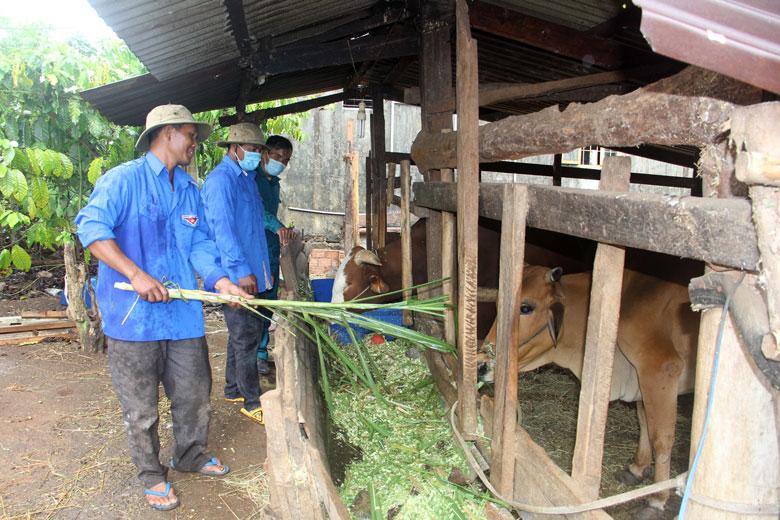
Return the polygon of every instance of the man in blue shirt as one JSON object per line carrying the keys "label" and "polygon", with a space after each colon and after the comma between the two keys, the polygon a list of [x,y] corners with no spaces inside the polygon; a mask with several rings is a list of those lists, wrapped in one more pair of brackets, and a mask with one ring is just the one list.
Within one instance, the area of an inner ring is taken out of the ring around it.
{"label": "man in blue shirt", "polygon": [[[207,177],[201,192],[210,233],[220,252],[221,264],[231,280],[249,294],[258,294],[271,288],[275,282],[268,259],[268,250],[262,221],[264,210],[255,182],[255,171],[260,162],[261,151],[265,146],[263,136],[257,125],[250,123],[239,123],[228,128],[228,139],[217,144],[228,148],[222,160]],[[224,396],[231,402],[244,402],[240,413],[263,425],[263,414],[260,401],[260,389],[256,361],[258,341],[265,320],[249,310],[224,306],[224,314],[229,334],[226,360]]]}
{"label": "man in blue shirt", "polygon": [[[211,374],[205,337],[202,305],[195,301],[171,300],[165,284],[186,289],[198,289],[194,271],[198,272],[208,288],[214,288],[221,293],[249,297],[247,293],[231,282],[218,262],[218,252],[213,241],[209,239],[197,186],[181,167],[191,162],[198,143],[211,133],[210,125],[195,121],[185,106],[165,105],[155,108],[147,116],[145,129],[136,143],[136,149],[147,154],[107,171],[98,181],[87,204],[75,218],[80,241],[99,261],[97,294],[109,351],[109,365],[115,390],[120,402],[128,434],[130,455],[137,468],[147,501],[155,510],[170,510],[180,503],[167,479],[168,468],[159,462],[158,411],[159,385],[161,381],[170,400],[175,446],[170,465],[180,471],[189,471],[209,475],[225,475],[229,467],[206,454],[208,433]],[[114,282],[131,282],[135,293],[115,289]]]}
{"label": "man in blue shirt", "polygon": [[[257,186],[263,201],[265,211],[263,219],[271,269],[275,281],[272,289],[260,296],[265,299],[277,299],[280,262],[280,249],[282,245],[286,245],[292,234],[293,230],[283,225],[277,216],[280,199],[280,175],[288,164],[293,152],[293,145],[287,138],[277,135],[271,135],[266,142],[266,149],[262,154],[261,164],[256,177]],[[263,322],[263,328],[257,353],[258,372],[264,375],[270,373],[268,351],[270,318],[273,313],[268,309],[264,308],[260,310],[268,319]]]}

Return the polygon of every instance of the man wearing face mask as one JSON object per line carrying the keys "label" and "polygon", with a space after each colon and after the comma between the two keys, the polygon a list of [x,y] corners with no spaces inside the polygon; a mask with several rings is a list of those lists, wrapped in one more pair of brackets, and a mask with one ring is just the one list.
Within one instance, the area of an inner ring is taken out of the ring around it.
{"label": "man wearing face mask", "polygon": [[[273,288],[274,275],[269,263],[266,237],[262,223],[264,208],[256,186],[255,176],[265,145],[261,130],[253,123],[239,123],[229,127],[227,139],[217,145],[227,147],[227,153],[206,179],[201,190],[207,222],[220,254],[221,264],[231,280],[248,293],[256,295]],[[229,334],[226,361],[224,397],[231,402],[243,402],[242,414],[263,425],[263,414],[260,402],[260,388],[256,363],[258,338],[262,333],[264,320],[247,309],[224,306],[223,310]]]}
{"label": "man wearing face mask", "polygon": [[[287,138],[277,135],[271,135],[266,142],[266,148],[262,153],[260,168],[256,177],[256,182],[263,201],[265,212],[263,220],[271,269],[275,281],[272,289],[261,296],[265,299],[277,299],[280,258],[280,247],[287,244],[294,231],[281,223],[277,216],[280,199],[280,176],[288,164],[293,152],[293,145]],[[272,322],[264,320],[262,333],[257,353],[257,360],[258,372],[263,375],[270,374],[270,368],[268,360],[269,327]],[[270,319],[272,313],[267,309],[261,309],[262,314]]]}

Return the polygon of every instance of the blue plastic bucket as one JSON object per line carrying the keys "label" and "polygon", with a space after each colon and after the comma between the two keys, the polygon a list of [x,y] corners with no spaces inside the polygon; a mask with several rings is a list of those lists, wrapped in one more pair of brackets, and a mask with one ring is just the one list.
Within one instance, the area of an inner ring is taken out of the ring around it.
{"label": "blue plastic bucket", "polygon": [[334,282],[334,279],[330,278],[325,278],[321,279],[315,279],[311,280],[311,284],[315,301],[320,302],[330,302],[332,297],[332,290]]}

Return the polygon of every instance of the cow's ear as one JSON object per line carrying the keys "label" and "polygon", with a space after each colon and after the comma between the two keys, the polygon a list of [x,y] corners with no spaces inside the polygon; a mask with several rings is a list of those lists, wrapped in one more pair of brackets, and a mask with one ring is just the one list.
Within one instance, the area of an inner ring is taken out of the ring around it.
{"label": "cow's ear", "polygon": [[558,267],[554,267],[556,268],[551,269],[547,272],[546,277],[548,283],[555,283],[561,280],[562,272],[562,268]]}
{"label": "cow's ear", "polygon": [[376,275],[371,275],[369,279],[369,285],[371,289],[375,294],[379,294],[387,292],[389,290],[389,286],[387,284],[383,279]]}

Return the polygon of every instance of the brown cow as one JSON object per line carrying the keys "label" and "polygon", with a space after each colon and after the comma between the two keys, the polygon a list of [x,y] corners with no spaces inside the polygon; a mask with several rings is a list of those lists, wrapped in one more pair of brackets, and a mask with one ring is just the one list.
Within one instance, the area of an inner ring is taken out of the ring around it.
{"label": "brown cow", "polygon": [[[398,292],[385,297],[381,294],[401,290],[401,243],[399,239],[374,253],[356,245],[347,255],[339,267],[333,284],[332,302],[341,302],[370,297],[370,303],[385,303],[398,300],[402,297]],[[590,251],[585,250],[588,246],[578,239],[554,233],[529,230],[525,253],[526,260],[535,264],[550,266],[562,265],[569,271],[583,271],[586,264],[558,252],[575,250],[576,258],[589,258]],[[498,288],[500,233],[496,222],[481,219],[478,236],[478,287]],[[418,285],[427,282],[426,219],[420,219],[412,226],[413,284]],[[495,303],[478,303],[478,338],[484,338],[496,316]]]}
{"label": "brown cow", "polygon": [[[693,391],[696,350],[699,318],[690,308],[687,287],[626,269],[624,277],[610,400],[636,401],[640,427],[639,443],[634,460],[621,477],[624,483],[635,484],[648,476],[655,457],[655,482],[669,479],[671,450],[674,442],[677,395]],[[551,363],[571,370],[577,378],[581,378],[591,283],[591,272],[560,276],[561,270],[527,265],[524,270],[520,313],[519,352],[519,370],[526,371]],[[663,510],[669,492],[651,496],[647,503],[656,510]],[[496,327],[495,322],[484,343],[495,345]],[[488,374],[483,380],[492,379]]]}

